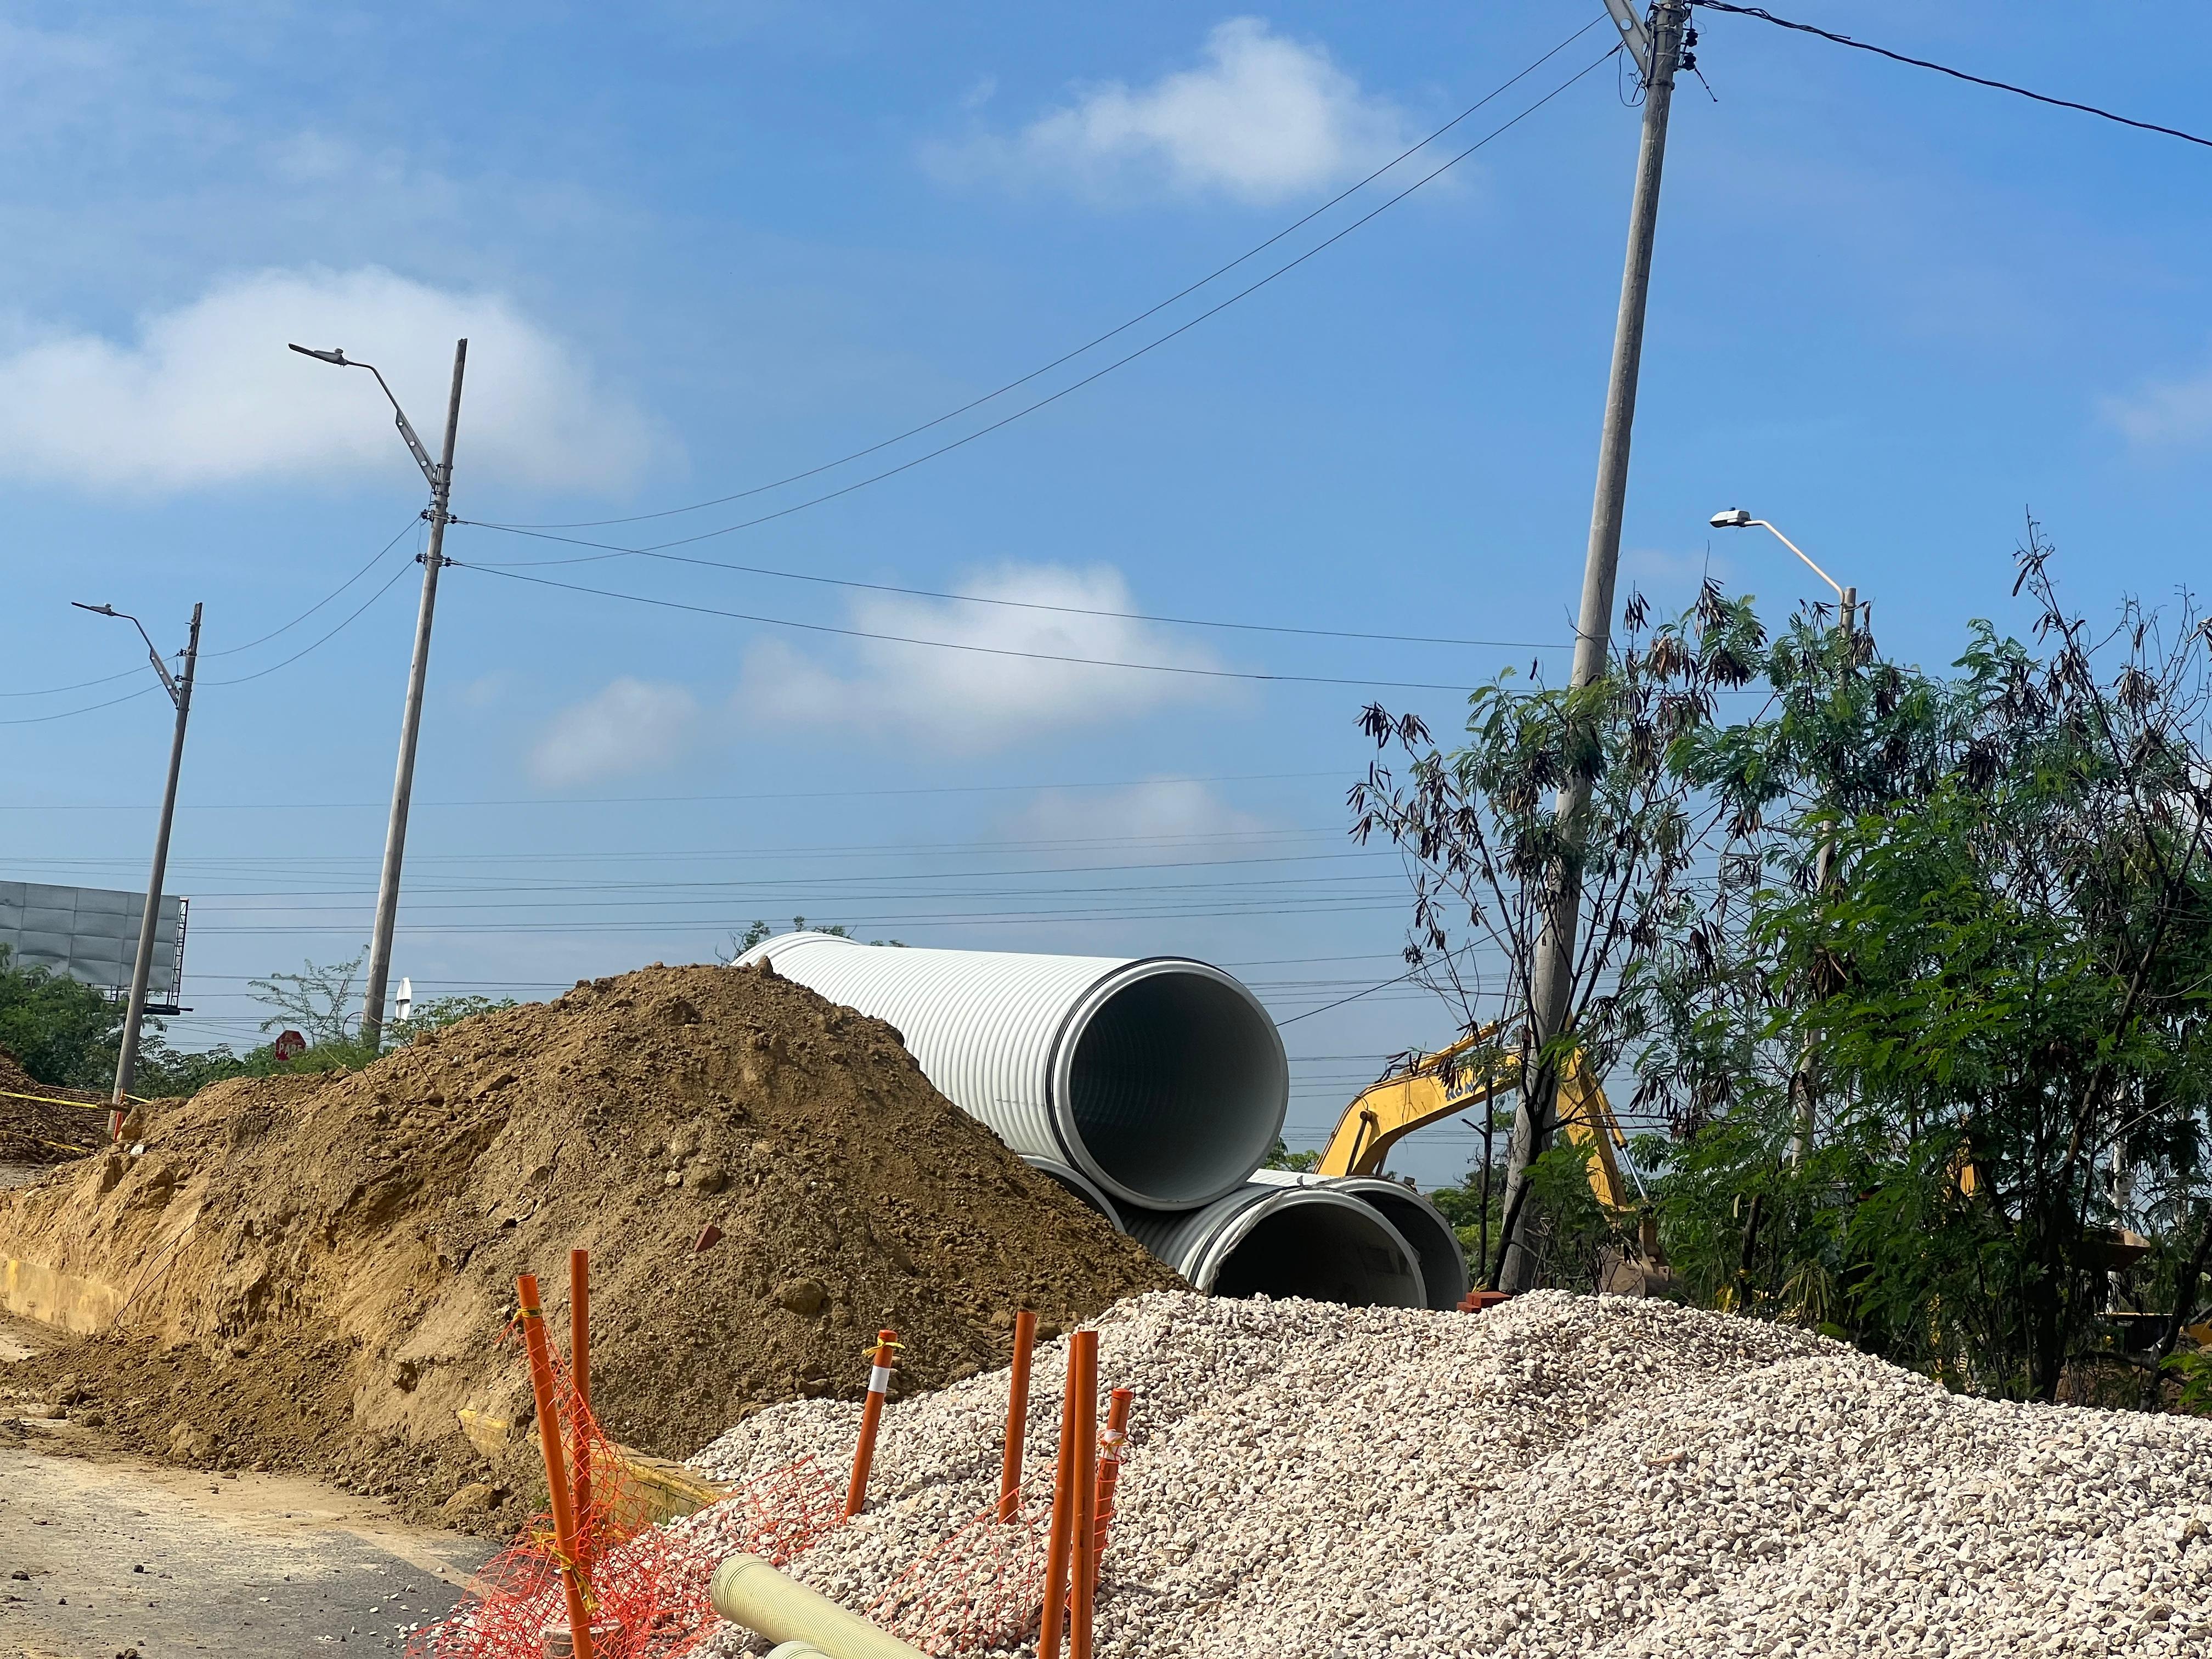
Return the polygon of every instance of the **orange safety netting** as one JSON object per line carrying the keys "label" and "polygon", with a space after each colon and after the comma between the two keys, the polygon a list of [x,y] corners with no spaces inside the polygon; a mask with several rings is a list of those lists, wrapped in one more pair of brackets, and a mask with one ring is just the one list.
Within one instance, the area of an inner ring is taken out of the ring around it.
{"label": "orange safety netting", "polygon": [[928,1656],[954,1656],[1013,1645],[1036,1629],[1042,1613],[1048,1541],[1037,1521],[1041,1508],[1024,1503],[1011,1520],[1001,1522],[995,1504],[925,1553],[868,1607],[866,1616]]}
{"label": "orange safety netting", "polygon": [[843,1492],[811,1458],[805,1456],[749,1481],[701,1516],[717,1543],[729,1553],[750,1553],[779,1567],[801,1555],[844,1522]]}
{"label": "orange safety netting", "polygon": [[[651,1525],[646,1499],[628,1468],[575,1392],[568,1370],[556,1362],[556,1401],[572,1487],[577,1491],[577,1556],[597,1659],[681,1659],[716,1626],[707,1589],[717,1558]],[[410,1659],[536,1659],[571,1651],[560,1553],[550,1513],[536,1516],[518,1540],[483,1568],[473,1585],[477,1598],[444,1621],[416,1634],[407,1649]],[[575,1480],[578,1451],[589,1481]]]}

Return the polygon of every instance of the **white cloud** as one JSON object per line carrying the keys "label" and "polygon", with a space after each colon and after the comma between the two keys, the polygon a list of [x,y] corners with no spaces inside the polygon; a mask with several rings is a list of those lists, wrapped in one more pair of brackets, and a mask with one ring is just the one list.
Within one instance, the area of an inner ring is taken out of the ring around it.
{"label": "white cloud", "polygon": [[2100,399],[2100,412],[2135,445],[2148,448],[2196,447],[2212,441],[2212,365],[2193,374],[2146,384],[2131,395]]}
{"label": "white cloud", "polygon": [[1221,193],[1251,203],[1270,203],[1362,174],[1404,147],[1404,121],[1394,103],[1364,93],[1356,81],[1335,65],[1325,47],[1273,34],[1264,20],[1247,16],[1224,21],[1208,33],[1200,67],[1169,73],[1143,88],[1113,82],[1081,88],[1078,101],[1044,116],[1012,138],[986,137],[934,152],[932,161],[947,174],[1066,180],[1092,191],[1112,191],[1140,182],[1163,183],[1180,194]]}
{"label": "white cloud", "polygon": [[290,354],[288,342],[343,349],[380,368],[434,456],[442,428],[455,338],[470,339],[456,477],[568,489],[616,489],[635,477],[647,459],[650,432],[642,415],[601,387],[568,346],[523,317],[501,295],[442,291],[372,266],[343,272],[312,268],[267,270],[224,280],[182,307],[143,317],[132,340],[49,329],[0,357],[0,475],[94,488],[179,489],[253,479],[388,473],[410,465],[372,377]]}
{"label": "white cloud", "polygon": [[1232,806],[1206,783],[1192,780],[1162,777],[1109,791],[1042,790],[1010,825],[1021,838],[1048,842],[1125,841],[1183,842],[1266,834],[1266,822]]}
{"label": "white cloud", "polygon": [[[749,650],[733,708],[746,728],[847,727],[940,749],[986,750],[1071,728],[1123,721],[1174,706],[1236,702],[1245,694],[1235,683],[1189,675],[1101,667],[1043,659],[1064,657],[1206,669],[1219,666],[1212,653],[1153,625],[1113,617],[873,594],[853,601],[848,621],[854,629],[981,648],[951,650],[877,640],[854,641],[844,668],[825,665],[781,640],[766,641]],[[964,581],[961,590],[983,598],[1096,611],[1130,611],[1136,608],[1122,576],[1112,568],[1007,565]]]}
{"label": "white cloud", "polygon": [[691,694],[680,686],[647,682],[625,676],[613,680],[599,693],[556,714],[529,756],[529,769],[538,783],[555,787],[569,787],[659,769],[675,763],[688,750],[699,727],[699,707]]}

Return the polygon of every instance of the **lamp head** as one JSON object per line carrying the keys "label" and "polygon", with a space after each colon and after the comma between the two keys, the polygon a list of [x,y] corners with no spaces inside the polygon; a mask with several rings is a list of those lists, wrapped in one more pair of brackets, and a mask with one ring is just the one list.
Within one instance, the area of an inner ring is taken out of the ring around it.
{"label": "lamp head", "polygon": [[114,617],[118,614],[113,609],[111,604],[93,605],[77,601],[70,601],[74,607],[105,616]]}
{"label": "lamp head", "polygon": [[1747,509],[1738,507],[1718,512],[1712,515],[1709,522],[1714,527],[1748,527],[1755,521]]}
{"label": "lamp head", "polygon": [[290,343],[289,349],[297,353],[339,366],[353,366],[345,356],[342,349],[321,350],[306,347],[296,343]]}

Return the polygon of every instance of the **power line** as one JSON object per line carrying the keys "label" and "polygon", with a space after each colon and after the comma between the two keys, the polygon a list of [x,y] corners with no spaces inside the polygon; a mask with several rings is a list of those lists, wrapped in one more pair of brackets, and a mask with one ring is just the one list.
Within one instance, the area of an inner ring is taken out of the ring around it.
{"label": "power line", "polygon": [[266,668],[229,679],[207,682],[210,686],[229,686],[245,684],[278,672],[315,651],[347,628],[381,599],[409,572],[409,564],[402,563],[393,573],[392,576],[355,611],[325,635],[292,655]]}
{"label": "power line", "polygon": [[651,553],[734,533],[784,518],[882,482],[957,449],[1052,404],[1173,340],[1303,264],[1425,185],[1548,104],[1623,48],[1616,46],[1503,124],[1402,190],[1293,259],[1163,335],[1054,392],[957,439],[890,468],[823,494],[744,521],[642,548],[630,548],[507,524],[458,520],[454,522],[577,546],[600,549],[611,556]]}
{"label": "power line", "polygon": [[1012,659],[1245,682],[1311,684],[1380,689],[1468,692],[1476,688],[1462,684],[1261,672],[1088,658],[921,638],[765,616],[586,586],[526,575],[519,571],[465,563],[449,559],[446,562],[505,579],[595,597],[809,632]]}
{"label": "power line", "polygon": [[[210,656],[224,656],[239,653],[252,648],[289,630],[332,601],[375,567],[421,520],[418,514],[413,518],[365,563],[337,588],[287,623],[253,641],[221,651],[205,653]],[[238,682],[215,682],[220,684]]]}
{"label": "power line", "polygon": [[[367,562],[338,586],[287,623],[253,641],[221,651],[204,653],[208,656],[225,656],[249,650],[289,630],[331,602],[386,557],[412,526],[412,520]],[[288,666],[319,647],[347,627],[389,589],[407,568],[402,564],[398,572],[354,613],[310,646],[269,668],[228,680],[202,681],[207,686],[240,684]],[[0,725],[40,723],[96,712],[149,694],[158,687],[151,686],[96,704],[45,715],[0,720]],[[58,687],[0,693],[0,696],[23,697],[49,696],[129,678],[141,672],[136,668],[100,678]]]}
{"label": "power line", "polygon": [[1981,76],[1930,61],[1911,57],[1811,25],[1782,18],[1764,9],[1729,3],[1724,0],[1689,0],[1689,3],[1710,9],[1754,18],[1785,29],[1811,35],[1908,65],[1923,68],[1966,82],[2015,94],[2040,103],[2086,113],[2132,128],[2174,137],[2203,147],[2212,148],[2212,139],[2187,131],[2121,115],[2099,106],[2042,94],[2013,84]]}
{"label": "power line", "polygon": [[513,531],[593,528],[652,520],[730,503],[801,481],[887,448],[988,404],[1114,338],[1209,284],[1329,210],[1450,131],[1581,38],[1603,19],[1594,18],[1547,53],[1388,162],[1271,236],[1162,301],[1027,374],[940,416],[846,455],[769,483],[683,507],[599,520],[497,526]]}
{"label": "power line", "polygon": [[[836,578],[650,550],[639,550],[634,555],[675,563],[848,589],[1047,612],[1169,625],[1386,642],[1518,649],[1560,650],[1571,648],[1557,643],[1419,635],[1325,629],[1158,615],[1019,600]],[[471,568],[505,571],[594,562],[605,557],[633,556],[628,550],[584,559],[506,562],[471,561]]]}

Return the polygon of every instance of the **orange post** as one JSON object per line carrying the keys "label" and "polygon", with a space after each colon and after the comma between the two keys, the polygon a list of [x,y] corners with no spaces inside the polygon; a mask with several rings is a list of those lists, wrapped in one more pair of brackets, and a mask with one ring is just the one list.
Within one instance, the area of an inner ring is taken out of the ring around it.
{"label": "orange post", "polygon": [[1010,1372],[1010,1393],[998,1515],[1000,1522],[1012,1522],[1020,1508],[1019,1491],[1024,1458],[1033,1347],[1037,1318],[1033,1310],[1019,1310],[1015,1316],[1013,1347]]}
{"label": "orange post", "polygon": [[1074,1440],[1071,1431],[1073,1405],[1079,1389],[1079,1349],[1074,1335],[1069,1340],[1067,1376],[1063,1392],[1054,1493],[1048,1536],[1046,1578],[1036,1659],[1059,1659],[1066,1606],[1075,1521]]}
{"label": "orange post", "polygon": [[1097,1482],[1097,1518],[1093,1542],[1094,1552],[1103,1559],[1109,1526],[1114,1512],[1115,1498],[1134,1391],[1125,1388],[1111,1391],[1106,1426],[1101,1437]]}
{"label": "orange post", "polygon": [[573,1385],[580,1410],[574,1414],[569,1428],[575,1509],[579,1534],[580,1565],[588,1571],[590,1553],[596,1541],[592,1514],[592,1491],[589,1441],[585,1418],[590,1410],[589,1383],[589,1275],[587,1250],[572,1248],[569,1259],[571,1345],[570,1348]]}
{"label": "orange post", "polygon": [[578,1559],[575,1518],[563,1452],[550,1354],[535,1276],[524,1273],[517,1280],[520,1316],[526,1342],[556,1534],[556,1562],[562,1584],[575,1659],[594,1659],[586,1585]]}
{"label": "orange post", "polygon": [[878,1431],[883,1406],[890,1385],[895,1350],[899,1345],[895,1330],[879,1330],[878,1342],[871,1352],[872,1370],[844,1510],[848,1517],[860,1514],[864,1507],[866,1489]]}
{"label": "orange post", "polygon": [[1095,1607],[1098,1559],[1095,1548],[1088,1547],[1095,1538],[1097,1523],[1097,1332],[1082,1329],[1074,1334],[1071,1342],[1082,1364],[1073,1404],[1072,1430],[1073,1437],[1075,1538],[1086,1547],[1073,1549],[1070,1608],[1070,1659],[1091,1659],[1093,1613]]}

